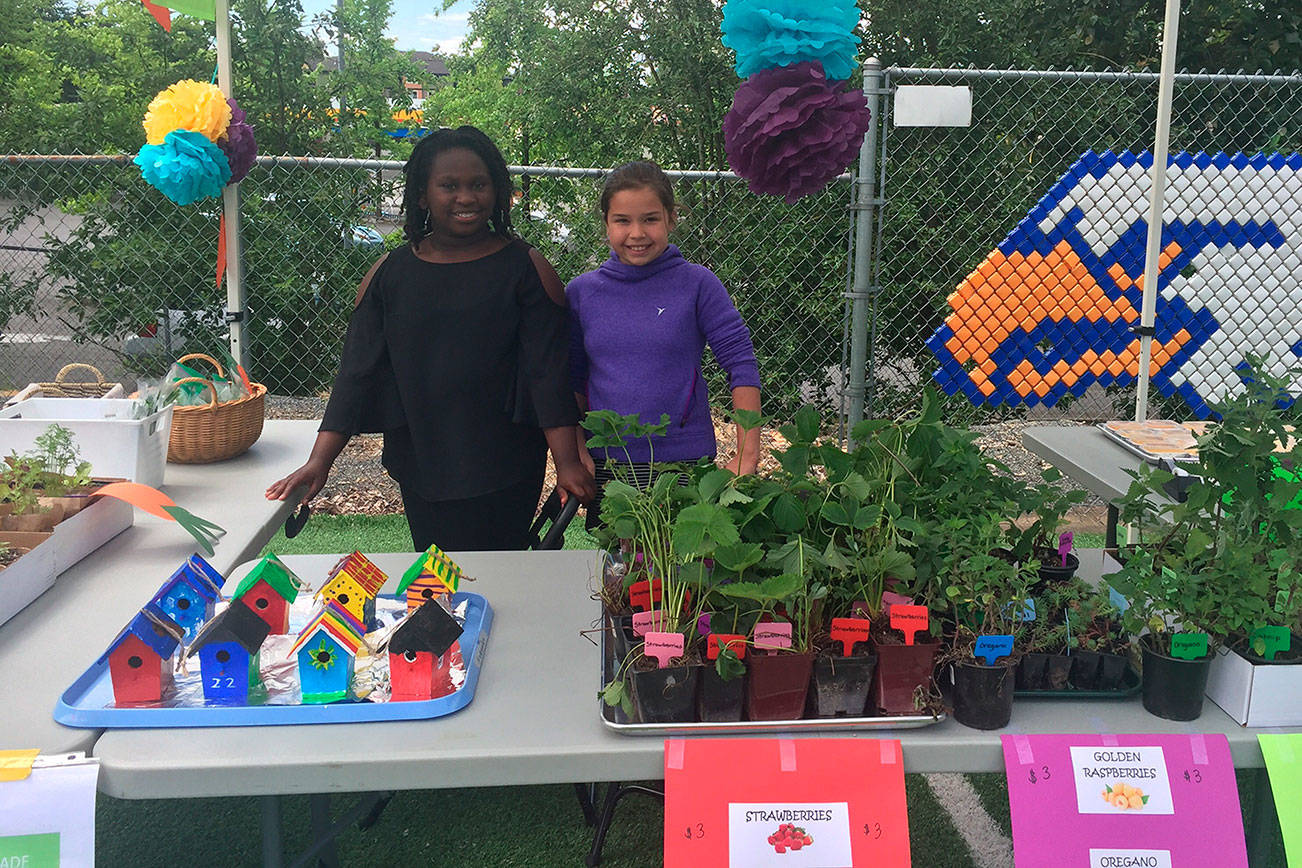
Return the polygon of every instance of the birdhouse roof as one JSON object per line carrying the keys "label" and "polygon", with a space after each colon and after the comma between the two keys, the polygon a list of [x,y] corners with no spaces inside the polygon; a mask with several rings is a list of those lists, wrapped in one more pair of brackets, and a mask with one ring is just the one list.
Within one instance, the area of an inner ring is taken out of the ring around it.
{"label": "birdhouse roof", "polygon": [[271,627],[242,601],[237,599],[231,601],[228,607],[216,615],[205,624],[185,652],[186,657],[191,656],[204,646],[211,643],[238,642],[250,655],[258,650],[269,633]]}
{"label": "birdhouse roof", "polygon": [[299,634],[289,653],[294,654],[319,631],[324,630],[354,655],[361,644],[365,627],[344,608],[333,601],[327,601],[319,611]]}
{"label": "birdhouse roof", "polygon": [[268,552],[248,573],[238,585],[233,595],[234,598],[240,598],[260,581],[264,581],[283,598],[288,602],[293,603],[302,584],[301,580],[272,553]]}
{"label": "birdhouse roof", "polygon": [[436,600],[428,600],[403,619],[394,630],[388,646],[391,653],[428,652],[440,657],[460,636],[464,629],[448,611]]}
{"label": "birdhouse roof", "polygon": [[463,574],[459,566],[454,562],[437,546],[432,545],[429,549],[420,554],[404,574],[396,591],[400,594],[420,578],[432,579],[441,583],[448,592],[456,592]]}
{"label": "birdhouse roof", "polygon": [[224,579],[219,572],[202,557],[196,553],[189,558],[166,580],[153,597],[154,601],[160,600],[179,583],[188,584],[207,599],[215,600],[219,598]]}
{"label": "birdhouse roof", "polygon": [[101,660],[106,658],[131,636],[135,636],[151,648],[161,658],[169,658],[179,643],[178,637],[183,635],[183,628],[160,612],[153,610],[148,614],[141,609],[109,645]]}
{"label": "birdhouse roof", "polygon": [[355,582],[369,595],[374,597],[387,579],[386,575],[368,559],[357,550],[339,562],[332,571],[328,580],[321,590],[323,591],[336,579],[344,573]]}

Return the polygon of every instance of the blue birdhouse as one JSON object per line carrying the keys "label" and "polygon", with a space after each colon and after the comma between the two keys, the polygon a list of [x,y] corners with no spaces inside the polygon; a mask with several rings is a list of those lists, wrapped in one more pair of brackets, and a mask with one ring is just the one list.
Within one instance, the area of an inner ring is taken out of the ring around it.
{"label": "blue birdhouse", "polygon": [[327,603],[299,635],[291,650],[297,657],[301,693],[303,703],[327,703],[341,700],[347,697],[354,669],[355,655],[362,642],[363,626],[346,609],[332,601]]}
{"label": "blue birdhouse", "polygon": [[224,610],[207,623],[186,651],[187,657],[199,654],[204,696],[206,701],[214,704],[247,705],[250,688],[259,683],[259,649],[271,629],[268,624],[240,600],[235,600]]}
{"label": "blue birdhouse", "polygon": [[164,615],[185,629],[186,639],[192,639],[198,634],[200,626],[211,618],[224,581],[220,573],[197,554],[192,556],[169,577],[150,601],[148,607]]}

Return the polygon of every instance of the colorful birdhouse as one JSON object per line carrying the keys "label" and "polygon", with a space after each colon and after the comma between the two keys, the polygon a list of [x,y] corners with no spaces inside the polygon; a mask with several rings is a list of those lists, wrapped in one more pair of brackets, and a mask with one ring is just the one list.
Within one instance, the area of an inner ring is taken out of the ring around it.
{"label": "colorful birdhouse", "polygon": [[289,609],[304,583],[272,553],[268,553],[249,572],[238,585],[232,598],[241,600],[268,625],[272,634],[284,634],[288,632]]}
{"label": "colorful birdhouse", "polygon": [[192,556],[167,579],[147,605],[152,610],[169,618],[183,628],[187,639],[193,639],[202,624],[211,618],[224,581],[220,573],[198,554]]}
{"label": "colorful birdhouse", "polygon": [[124,705],[161,701],[163,692],[172,684],[172,656],[183,634],[183,629],[173,621],[152,611],[141,610],[111,643],[101,660],[108,659],[115,704]]}
{"label": "colorful birdhouse", "polygon": [[362,642],[365,627],[348,610],[330,599],[299,635],[290,652],[297,656],[302,702],[307,703],[327,703],[337,701],[347,697],[352,678],[356,653]]}
{"label": "colorful birdhouse", "polygon": [[408,613],[413,612],[425,602],[446,594],[455,593],[463,576],[461,569],[437,545],[431,545],[429,549],[420,554],[404,574],[397,588],[397,595],[406,594]]}
{"label": "colorful birdhouse", "polygon": [[391,688],[391,701],[427,700],[445,694],[447,690],[439,688],[447,677],[446,661],[442,659],[447,651],[463,632],[463,628],[438,600],[428,600],[413,611],[396,626],[388,644]]}
{"label": "colorful birdhouse", "polygon": [[259,683],[259,649],[271,630],[269,625],[241,600],[232,600],[228,607],[207,622],[185,652],[187,658],[199,654],[204,696],[208,703],[231,705],[247,705],[250,687]]}
{"label": "colorful birdhouse", "polygon": [[334,601],[353,615],[354,619],[367,626],[374,623],[375,596],[388,577],[362,554],[356,550],[337,564],[315,597],[322,602]]}

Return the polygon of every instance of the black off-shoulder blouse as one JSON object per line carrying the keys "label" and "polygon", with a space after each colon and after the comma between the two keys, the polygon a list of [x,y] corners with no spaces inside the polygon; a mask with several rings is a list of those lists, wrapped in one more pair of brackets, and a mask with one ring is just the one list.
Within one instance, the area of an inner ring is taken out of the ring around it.
{"label": "black off-shoulder blouse", "polygon": [[455,500],[486,494],[541,475],[547,454],[542,428],[576,425],[580,416],[568,381],[568,320],[566,310],[549,298],[524,242],[516,240],[496,253],[465,263],[431,263],[418,258],[407,245],[392,252],[379,267],[350,321],[339,370],[320,430],[347,434],[383,432],[383,464],[393,477],[430,501]]}

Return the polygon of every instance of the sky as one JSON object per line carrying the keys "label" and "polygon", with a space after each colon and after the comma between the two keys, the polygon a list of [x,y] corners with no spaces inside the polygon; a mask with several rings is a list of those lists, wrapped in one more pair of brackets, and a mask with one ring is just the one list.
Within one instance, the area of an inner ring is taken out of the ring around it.
{"label": "sky", "polygon": [[[456,51],[460,46],[466,31],[468,14],[473,5],[473,0],[458,0],[448,10],[435,15],[435,11],[441,6],[440,0],[392,0],[392,14],[387,31],[388,36],[395,37],[395,46],[401,50],[421,50],[448,54]],[[333,0],[302,0],[305,22],[334,5]]]}

